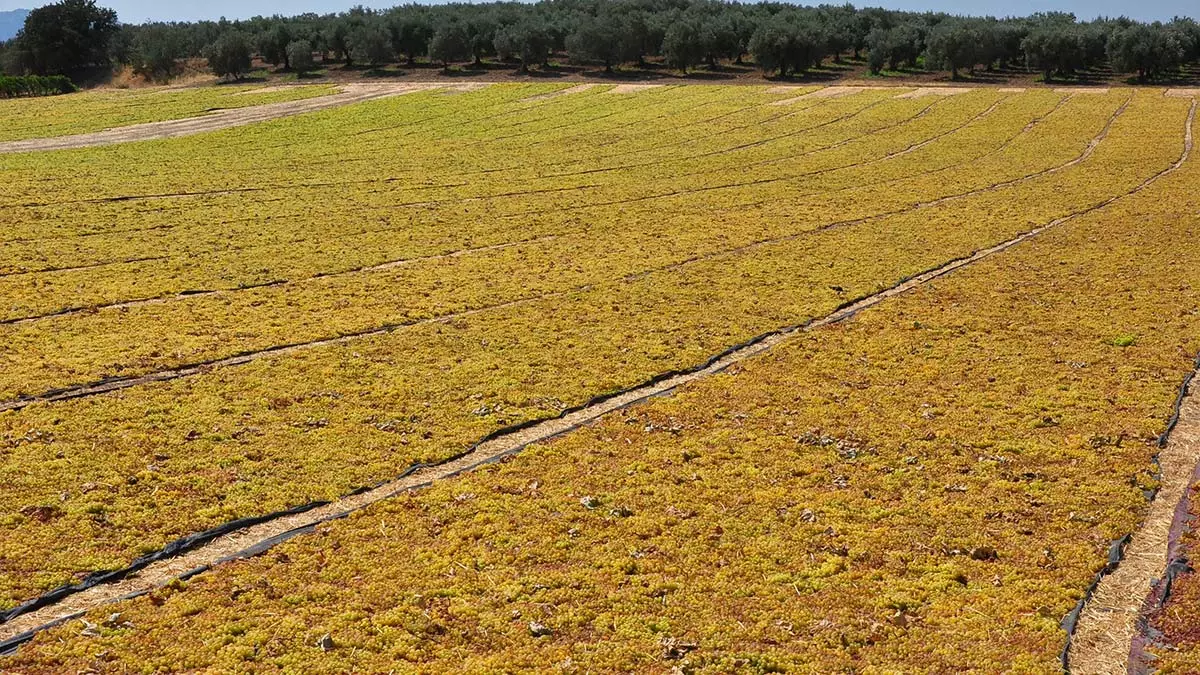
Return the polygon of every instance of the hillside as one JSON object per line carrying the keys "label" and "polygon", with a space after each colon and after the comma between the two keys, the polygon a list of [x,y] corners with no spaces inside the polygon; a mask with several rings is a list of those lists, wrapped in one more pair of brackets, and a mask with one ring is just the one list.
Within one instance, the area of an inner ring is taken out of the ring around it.
{"label": "hillside", "polygon": [[25,9],[14,9],[16,10],[0,11],[0,41],[5,41],[14,37],[23,26],[26,17],[31,10]]}

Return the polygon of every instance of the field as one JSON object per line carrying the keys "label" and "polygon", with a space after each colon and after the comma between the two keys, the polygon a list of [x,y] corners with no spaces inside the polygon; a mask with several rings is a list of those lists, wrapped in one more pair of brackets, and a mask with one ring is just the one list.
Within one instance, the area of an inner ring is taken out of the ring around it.
{"label": "field", "polygon": [[[0,156],[0,640],[15,638],[0,670],[18,672],[199,670],[689,672],[963,671],[1104,672],[1123,645],[1094,647],[1092,620],[1063,622],[1106,571],[1112,543],[1154,521],[1160,446],[1200,347],[1200,167],[1192,143],[1197,101],[1186,89],[505,84],[408,88],[385,97],[191,136]],[[46,138],[333,93],[314,86],[273,91],[207,88],[2,102],[0,118],[44,120],[0,131],[0,140]],[[292,512],[353,502],[355,511],[239,560],[214,564],[238,549],[223,534]],[[463,453],[507,435],[517,439],[499,462],[452,476]],[[519,437],[628,391],[630,399],[561,432]],[[369,497],[416,467],[436,473],[427,487]],[[1172,602],[1187,608],[1200,591],[1182,583]],[[178,562],[212,550],[199,575]],[[681,384],[638,393],[673,375]]]}
{"label": "field", "polygon": [[247,85],[150,91],[122,90],[99,91],[68,97],[48,97],[29,100],[0,100],[0,141],[13,141],[91,132],[116,127],[191,117],[215,111],[242,108],[301,99],[332,93],[332,88],[325,86],[300,86],[281,89],[269,89]]}

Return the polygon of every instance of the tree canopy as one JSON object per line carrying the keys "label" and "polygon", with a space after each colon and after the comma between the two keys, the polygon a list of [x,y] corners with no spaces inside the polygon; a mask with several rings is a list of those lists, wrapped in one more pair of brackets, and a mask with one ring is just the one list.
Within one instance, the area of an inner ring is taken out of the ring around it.
{"label": "tree canopy", "polygon": [[215,74],[221,77],[229,77],[240,78],[249,71],[251,64],[250,45],[248,39],[241,33],[234,30],[223,35],[213,44],[207,48],[207,60],[209,66]]}
{"label": "tree canopy", "polygon": [[16,38],[14,48],[19,55],[17,67],[24,71],[40,75],[64,74],[71,75],[89,68],[109,65],[109,43],[119,29],[116,12],[97,6],[94,0],[62,0],[57,3],[38,8],[30,12]]}
{"label": "tree canopy", "polygon": [[379,66],[399,60],[411,66],[424,59],[449,67],[459,64],[480,67],[486,59],[519,64],[521,70],[548,64],[552,55],[565,55],[571,62],[600,65],[611,71],[652,58],[685,73],[704,64],[716,69],[721,62],[742,63],[747,53],[768,76],[789,77],[865,54],[871,73],[909,69],[945,70],[955,77],[1017,66],[1037,69],[1048,82],[1111,70],[1145,80],[1177,77],[1183,65],[1200,62],[1200,27],[1194,19],[1179,18],[1167,23],[1140,23],[1124,18],[1080,22],[1071,14],[1050,11],[1019,18],[966,17],[827,4],[809,7],[770,1],[750,4],[718,0],[549,0],[471,4],[405,5],[382,11],[359,7],[338,14],[258,17],[247,20],[118,25],[116,14],[88,0],[65,0],[31,12],[19,37],[0,51],[0,64],[10,73],[71,73],[116,61],[154,77],[169,75],[176,59],[216,54],[225,75],[244,74],[242,46],[279,68],[291,69],[295,43],[307,44],[321,62]]}

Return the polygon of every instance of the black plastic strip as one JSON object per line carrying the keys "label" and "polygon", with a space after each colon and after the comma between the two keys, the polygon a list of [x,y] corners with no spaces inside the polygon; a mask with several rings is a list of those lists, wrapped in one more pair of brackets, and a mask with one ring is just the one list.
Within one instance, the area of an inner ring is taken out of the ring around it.
{"label": "black plastic strip", "polygon": [[1100,570],[1086,590],[1084,595],[1062,621],[1060,625],[1067,633],[1067,640],[1060,654],[1060,661],[1063,672],[1070,673],[1069,654],[1078,622],[1084,608],[1105,576],[1115,571],[1123,559],[1125,549],[1132,538],[1132,534],[1127,534],[1110,544],[1107,561],[1104,567]]}
{"label": "black plastic strip", "polygon": [[305,512],[328,504],[329,502],[318,501],[271,513],[238,519],[218,526],[171,542],[158,551],[139,557],[124,568],[93,572],[80,582],[61,586],[17,606],[0,614],[0,625],[19,616],[55,603],[69,596],[98,585],[118,581],[155,562],[173,557],[235,531],[285,516]]}
{"label": "black plastic strip", "polygon": [[1177,425],[1180,418],[1182,406],[1185,399],[1188,395],[1189,387],[1194,378],[1197,371],[1200,370],[1200,355],[1193,362],[1193,369],[1185,378],[1180,388],[1173,406],[1172,414],[1168,421],[1167,427],[1157,440],[1157,445],[1160,449],[1166,447],[1171,433]]}
{"label": "black plastic strip", "polygon": [[22,645],[31,640],[39,633],[43,631],[60,625],[66,622],[83,616],[86,612],[78,612],[73,614],[59,618],[3,641],[0,641],[0,656],[5,656],[13,654]]}

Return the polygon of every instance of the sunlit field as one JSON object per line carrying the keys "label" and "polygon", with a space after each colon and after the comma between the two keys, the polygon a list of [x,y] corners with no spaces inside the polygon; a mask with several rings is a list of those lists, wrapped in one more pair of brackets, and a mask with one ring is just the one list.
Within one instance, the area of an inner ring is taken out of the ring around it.
{"label": "sunlit field", "polygon": [[[1189,92],[1156,88],[865,87],[502,83],[454,90],[429,86],[387,98],[189,136],[78,149],[0,154],[0,608],[14,619],[48,593],[131,565],[227,523],[316,506],[457,457],[482,441],[683,371],[771,335],[783,338],[754,357],[477,469],[393,496],[268,549],[46,629],[0,662],[0,671],[276,669],[312,672],[623,672],[1060,671],[1069,628],[1063,622],[1108,562],[1111,542],[1139,529],[1159,480],[1154,457],[1200,345],[1200,165],[1191,144],[1197,102]],[[272,89],[203,89],[0,101],[1,141],[49,137],[332,93],[328,86]],[[834,323],[821,319],[864,298],[879,301]]]}

